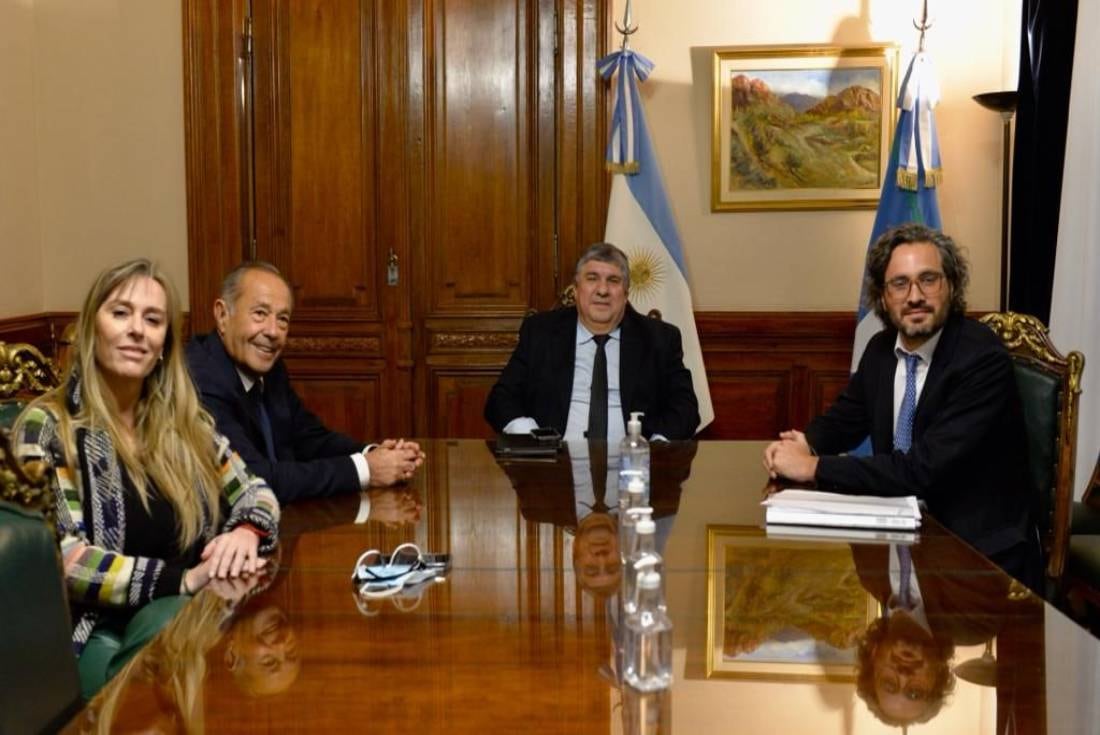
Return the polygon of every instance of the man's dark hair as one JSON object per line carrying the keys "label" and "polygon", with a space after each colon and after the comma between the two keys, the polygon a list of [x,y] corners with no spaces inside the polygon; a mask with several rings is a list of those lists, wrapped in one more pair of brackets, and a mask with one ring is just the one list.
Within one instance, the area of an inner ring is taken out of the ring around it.
{"label": "man's dark hair", "polygon": [[[910,723],[900,721],[887,714],[881,707],[874,689],[874,678],[875,672],[874,657],[877,647],[884,643],[888,629],[888,617],[879,617],[871,623],[857,644],[857,672],[856,693],[862,699],[875,717],[885,724],[892,726],[902,726]],[[953,692],[956,680],[950,664],[954,651],[954,643],[948,638],[934,635],[928,646],[927,652],[932,658],[931,664],[935,677],[932,689],[929,693],[928,707],[915,721],[919,723],[926,723],[938,714],[949,695]]]}
{"label": "man's dark hair", "polygon": [[276,266],[266,261],[257,259],[243,262],[228,273],[223,280],[220,293],[220,297],[225,303],[230,312],[234,311],[235,303],[241,293],[241,281],[244,275],[251,271],[262,271],[274,275],[284,282],[291,296],[291,305],[293,305],[293,290],[289,282]]}
{"label": "man's dark hair", "polygon": [[592,245],[579,257],[575,270],[575,277],[579,274],[584,264],[593,260],[610,264],[617,266],[622,274],[624,290],[629,291],[630,279],[630,269],[628,256],[622,250],[610,243],[600,242]]}
{"label": "man's dark hair", "polygon": [[886,326],[890,324],[889,316],[883,301],[885,286],[885,274],[894,250],[903,244],[928,243],[936,247],[940,254],[944,273],[951,290],[950,314],[964,314],[966,310],[966,291],[969,281],[969,264],[952,238],[937,230],[915,223],[907,223],[889,230],[881,235],[868,252],[865,280],[865,306],[873,310]]}

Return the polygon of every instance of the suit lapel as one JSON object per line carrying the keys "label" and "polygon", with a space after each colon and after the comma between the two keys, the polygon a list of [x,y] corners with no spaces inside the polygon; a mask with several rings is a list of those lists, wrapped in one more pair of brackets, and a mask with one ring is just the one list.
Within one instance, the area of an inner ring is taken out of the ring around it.
{"label": "suit lapel", "polygon": [[884,398],[875,402],[875,407],[873,442],[876,453],[890,453],[893,449],[893,422],[894,380],[897,367],[897,360],[894,350],[895,339],[884,339],[882,352],[878,359],[877,393]]}
{"label": "suit lapel", "polygon": [[920,396],[917,402],[914,418],[914,439],[922,427],[922,413],[928,413],[923,409],[927,406],[935,406],[937,402],[937,395],[943,383],[944,377],[949,366],[956,347],[960,331],[959,326],[961,317],[953,316],[948,319],[943,328],[942,334],[933,354],[932,361]]}
{"label": "suit lapel", "polygon": [[232,399],[236,406],[239,414],[245,418],[249,433],[254,442],[259,439],[257,446],[264,447],[263,435],[255,407],[245,391],[244,387],[233,360],[228,354],[218,334],[214,332],[209,335],[209,348],[212,358],[211,363],[215,366],[219,373],[218,381],[226,396]]}
{"label": "suit lapel", "polygon": [[641,326],[636,321],[641,318],[628,303],[620,328],[619,373],[619,382],[621,405],[624,423],[628,420],[629,407],[633,405],[634,392],[637,386],[638,375],[636,370],[632,370],[627,367],[641,364],[642,341],[640,335]]}
{"label": "suit lapel", "polygon": [[558,378],[553,381],[557,388],[558,394],[553,404],[553,410],[557,413],[555,425],[561,426],[563,435],[567,424],[569,408],[572,396],[575,366],[577,323],[577,313],[575,308],[562,310],[562,315],[555,326],[551,356],[553,375]]}

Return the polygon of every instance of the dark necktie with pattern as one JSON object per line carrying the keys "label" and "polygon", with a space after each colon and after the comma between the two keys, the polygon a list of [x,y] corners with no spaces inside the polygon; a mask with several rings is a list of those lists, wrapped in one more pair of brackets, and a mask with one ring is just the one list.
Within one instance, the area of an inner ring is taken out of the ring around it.
{"label": "dark necktie with pattern", "polygon": [[591,440],[606,440],[607,436],[608,414],[608,394],[607,361],[605,346],[610,337],[609,335],[596,335],[592,337],[596,345],[596,352],[593,364],[589,409],[589,416],[587,438]]}
{"label": "dark necktie with pattern", "polygon": [[272,462],[277,461],[272,426],[265,404],[263,386],[262,381],[257,381],[249,392],[249,396],[257,408],[257,413],[259,422],[265,445],[265,453],[268,459]]}
{"label": "dark necktie with pattern", "polygon": [[916,403],[916,381],[917,367],[921,357],[916,354],[906,354],[906,378],[903,398],[898,415],[894,439],[894,449],[908,454],[911,447]]}

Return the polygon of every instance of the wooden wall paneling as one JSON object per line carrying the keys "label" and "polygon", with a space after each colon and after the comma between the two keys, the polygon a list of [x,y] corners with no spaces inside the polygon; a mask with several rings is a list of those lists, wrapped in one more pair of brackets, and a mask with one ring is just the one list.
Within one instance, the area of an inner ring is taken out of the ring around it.
{"label": "wooden wall paneling", "polygon": [[256,102],[257,255],[278,264],[293,285],[296,313],[312,318],[321,316],[379,318],[377,279],[379,252],[375,191],[378,169],[376,165],[375,1],[333,3],[322,0],[279,0],[273,4],[254,2],[257,41],[257,63]]}
{"label": "wooden wall paneling", "polygon": [[531,278],[530,267],[536,231],[533,215],[537,200],[533,160],[533,109],[530,86],[533,42],[527,3],[513,0],[450,0],[432,4],[428,120],[427,127],[431,141],[428,177],[430,184],[426,222],[428,251],[432,267],[428,284],[431,314],[492,310],[522,313],[530,303]]}
{"label": "wooden wall paneling", "polygon": [[[383,437],[383,431],[379,424],[376,408],[382,401],[381,388],[381,365],[375,373],[341,375],[329,377],[295,377],[293,384],[300,397],[316,414],[324,416],[325,424],[331,429],[342,432],[365,443],[380,441]],[[297,370],[293,373],[297,376],[308,375],[305,371]]]}
{"label": "wooden wall paneling", "polygon": [[489,438],[493,433],[482,417],[486,398],[518,340],[518,319],[510,318],[484,319],[426,319],[425,329],[429,354],[425,360],[426,392],[429,414],[426,429],[430,436],[475,437]]}
{"label": "wooden wall paneling", "polygon": [[801,428],[829,402],[846,383],[855,323],[853,315],[845,312],[816,313],[808,312],[702,312],[695,315],[717,419],[702,433],[701,438],[728,439],[767,439],[788,428]]}
{"label": "wooden wall paneling", "polygon": [[[386,436],[414,437],[414,383],[416,359],[412,300],[415,281],[411,236],[413,210],[410,204],[411,175],[404,174],[399,177],[389,176],[389,172],[408,172],[413,127],[410,123],[410,101],[416,86],[411,82],[409,45],[411,14],[408,0],[374,0],[376,17],[374,82],[377,90],[375,158],[383,175],[375,185],[376,209],[379,237],[376,259],[379,271],[374,280],[381,295],[382,328],[389,355],[386,365],[386,382],[388,394],[381,420]],[[390,285],[386,279],[386,268],[391,251],[398,260],[399,278],[397,285]]]}
{"label": "wooden wall paneling", "polygon": [[196,332],[206,332],[213,328],[212,306],[225,273],[239,262],[248,253],[249,218],[244,177],[249,129],[239,124],[247,83],[247,57],[242,39],[248,0],[182,0],[186,186],[187,202],[189,296]]}
{"label": "wooden wall paneling", "polygon": [[[558,187],[557,244],[558,274],[555,294],[571,283],[576,260],[587,246],[603,239],[611,178],[603,167],[608,125],[608,88],[596,71],[596,62],[610,50],[609,40],[612,33],[610,0],[557,0],[559,17],[559,74],[557,114],[558,124]],[[538,308],[549,308],[555,299],[537,304]]]}

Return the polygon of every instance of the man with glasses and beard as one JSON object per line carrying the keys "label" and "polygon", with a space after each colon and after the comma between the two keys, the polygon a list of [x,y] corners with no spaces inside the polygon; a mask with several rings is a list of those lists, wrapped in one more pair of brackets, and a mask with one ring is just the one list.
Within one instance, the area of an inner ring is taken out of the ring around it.
{"label": "man with glasses and beard", "polygon": [[[868,252],[864,297],[887,327],[871,339],[847,387],[825,413],[811,421],[805,432],[787,430],[765,449],[764,463],[771,477],[818,484],[819,489],[856,494],[919,497],[936,519],[1018,578],[1035,587],[1041,574],[1041,559],[1026,486],[1026,445],[1011,358],[997,337],[985,326],[965,316],[968,266],[954,241],[945,234],[917,224],[906,224],[884,233]],[[842,455],[857,448],[869,435],[874,455],[867,457]]]}

